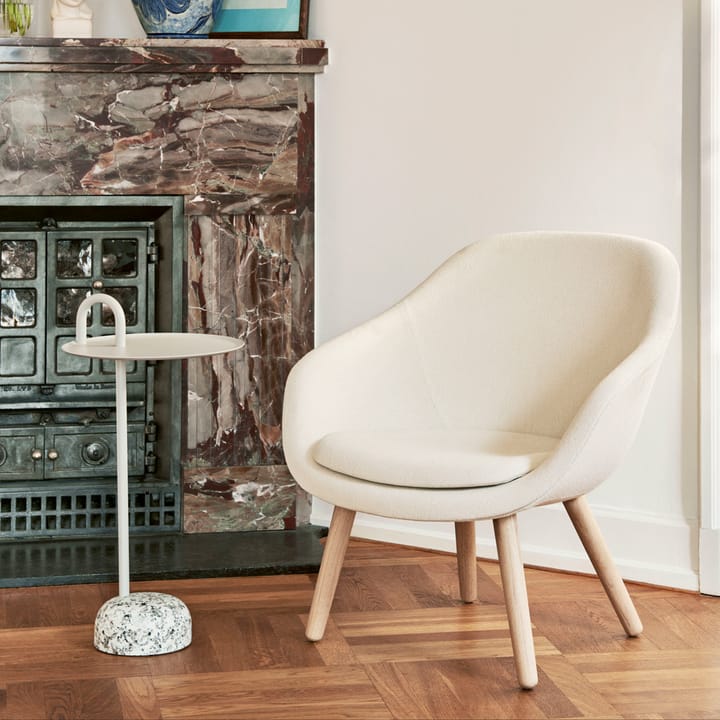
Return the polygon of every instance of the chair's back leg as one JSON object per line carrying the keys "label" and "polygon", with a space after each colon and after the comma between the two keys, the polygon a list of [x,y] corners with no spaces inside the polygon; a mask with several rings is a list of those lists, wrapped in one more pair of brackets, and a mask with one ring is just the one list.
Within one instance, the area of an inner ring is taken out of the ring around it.
{"label": "chair's back leg", "polygon": [[517,515],[493,519],[494,530],[498,553],[503,587],[518,681],[522,688],[531,689],[537,685],[538,680],[527,592],[517,530]]}
{"label": "chair's back leg", "polygon": [[306,631],[306,638],[311,641],[318,641],[323,637],[347,547],[356,512],[336,506],[334,510],[325,546],[311,606]]}
{"label": "chair's back leg", "polygon": [[456,547],[460,595],[461,599],[467,603],[473,603],[477,598],[477,574],[476,529],[474,520],[467,522],[455,522],[455,529]]}
{"label": "chair's back leg", "polygon": [[585,496],[581,496],[564,502],[565,507],[576,530],[585,548],[599,578],[627,635],[632,637],[641,634],[643,627],[634,605],[611,556]]}

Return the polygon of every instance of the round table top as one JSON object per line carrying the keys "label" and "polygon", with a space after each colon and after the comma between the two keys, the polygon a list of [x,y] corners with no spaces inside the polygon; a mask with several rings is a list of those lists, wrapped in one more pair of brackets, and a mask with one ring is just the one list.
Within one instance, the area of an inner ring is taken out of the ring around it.
{"label": "round table top", "polygon": [[244,346],[244,342],[236,338],[202,333],[136,333],[126,334],[125,347],[117,347],[115,335],[111,335],[88,338],[86,345],[73,341],[69,342],[62,346],[62,350],[70,354],[85,357],[116,360],[164,360],[181,359],[221,354],[238,350]]}

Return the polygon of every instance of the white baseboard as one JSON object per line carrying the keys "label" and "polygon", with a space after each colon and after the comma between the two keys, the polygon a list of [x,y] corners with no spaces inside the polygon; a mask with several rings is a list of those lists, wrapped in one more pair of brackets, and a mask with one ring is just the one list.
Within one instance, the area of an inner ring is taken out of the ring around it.
{"label": "white baseboard", "polygon": [[714,528],[702,528],[700,531],[700,547],[699,551],[700,567],[700,591],[705,594],[711,595],[720,596],[720,529]]}
{"label": "white baseboard", "polygon": [[[672,517],[599,506],[591,506],[622,576],[628,580],[687,590],[698,590],[697,549],[698,530],[696,524],[681,517]],[[592,573],[593,569],[562,506],[555,505],[529,510],[518,515],[523,558],[525,564],[568,571]],[[455,550],[454,530],[451,523],[427,523],[403,521],[358,514],[353,529],[353,537],[450,552]],[[491,521],[478,521],[477,526],[478,557],[497,559]],[[332,507],[314,498],[311,523],[319,525],[329,525]]]}

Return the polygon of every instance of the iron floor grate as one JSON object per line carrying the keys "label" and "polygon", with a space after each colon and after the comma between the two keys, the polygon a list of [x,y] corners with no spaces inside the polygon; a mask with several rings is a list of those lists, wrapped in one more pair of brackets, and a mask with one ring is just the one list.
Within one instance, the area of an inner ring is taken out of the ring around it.
{"label": "iron floor grate", "polygon": [[[61,537],[115,534],[117,521],[117,497],[114,488],[88,490],[78,487],[59,489],[55,487],[50,489],[14,491],[0,490],[0,539],[51,537]],[[130,487],[129,502],[130,528],[148,532],[176,532],[180,530],[181,512],[181,503],[178,489],[166,486],[150,487],[145,484],[135,484]]]}

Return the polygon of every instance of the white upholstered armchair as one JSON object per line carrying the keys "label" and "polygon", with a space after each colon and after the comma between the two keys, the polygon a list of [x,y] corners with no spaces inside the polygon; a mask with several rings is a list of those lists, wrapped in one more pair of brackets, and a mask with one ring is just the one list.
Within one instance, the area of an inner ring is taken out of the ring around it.
{"label": "white upholstered armchair", "polygon": [[455,522],[461,599],[470,603],[476,598],[475,519],[493,519],[519,685],[531,689],[538,681],[516,520],[516,513],[534,506],[563,501],[627,634],[639,635],[642,624],[583,497],[617,468],[635,436],[659,365],[675,325],[679,292],[679,272],[672,254],[657,243],[623,236],[568,233],[525,233],[491,237],[456,253],[405,299],[376,318],[312,351],[293,368],[286,386],[283,420],[284,451],[292,474],[305,490],[335,506],[307,627],[307,638],[319,641],[324,631],[356,511],[400,519]]}

